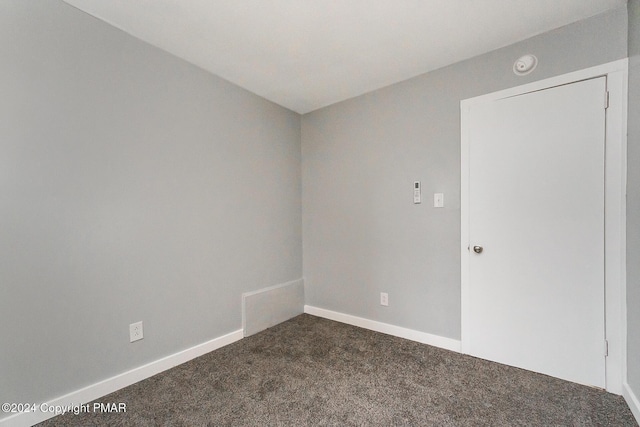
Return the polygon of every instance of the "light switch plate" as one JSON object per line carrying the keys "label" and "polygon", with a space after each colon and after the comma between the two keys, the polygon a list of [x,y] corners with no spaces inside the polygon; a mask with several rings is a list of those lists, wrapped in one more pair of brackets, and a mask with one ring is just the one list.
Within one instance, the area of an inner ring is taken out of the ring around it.
{"label": "light switch plate", "polygon": [[439,208],[445,207],[444,206],[444,197],[443,193],[435,193],[434,196],[434,207]]}

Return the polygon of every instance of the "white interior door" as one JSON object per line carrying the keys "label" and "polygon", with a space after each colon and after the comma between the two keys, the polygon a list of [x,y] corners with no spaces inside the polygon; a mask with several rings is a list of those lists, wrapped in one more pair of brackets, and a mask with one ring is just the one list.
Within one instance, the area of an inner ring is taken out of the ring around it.
{"label": "white interior door", "polygon": [[[468,290],[463,316],[463,350],[472,355],[580,383],[601,387],[605,387],[604,221],[605,104],[606,77],[601,77],[475,105],[469,109],[469,263]],[[483,248],[481,253],[474,252],[474,245]]]}

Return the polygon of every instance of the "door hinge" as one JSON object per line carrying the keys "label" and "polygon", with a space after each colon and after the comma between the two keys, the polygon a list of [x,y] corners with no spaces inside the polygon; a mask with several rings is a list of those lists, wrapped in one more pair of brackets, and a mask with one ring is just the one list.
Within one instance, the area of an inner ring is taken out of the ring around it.
{"label": "door hinge", "polygon": [[607,357],[608,357],[609,353],[609,349],[608,340],[605,340],[604,343],[604,356]]}
{"label": "door hinge", "polygon": [[609,100],[610,96],[609,91],[606,91],[605,93],[604,108],[607,109],[609,108]]}

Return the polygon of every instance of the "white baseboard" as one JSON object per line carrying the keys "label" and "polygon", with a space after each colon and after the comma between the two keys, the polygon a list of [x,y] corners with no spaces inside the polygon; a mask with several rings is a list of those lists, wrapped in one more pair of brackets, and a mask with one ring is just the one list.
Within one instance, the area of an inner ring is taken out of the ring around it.
{"label": "white baseboard", "polygon": [[[101,397],[150,377],[164,371],[239,340],[243,338],[243,330],[238,330],[168,356],[99,382],[44,403],[49,409],[57,407],[67,408],[88,403]],[[31,426],[57,415],[56,413],[44,412],[37,408],[35,412],[17,413],[6,418],[0,419],[0,427],[12,427]]]}
{"label": "white baseboard", "polygon": [[333,311],[307,305],[304,308],[305,313],[324,318],[390,335],[410,340],[457,352],[461,352],[461,341],[397,326],[392,325],[359,317]]}
{"label": "white baseboard", "polygon": [[640,424],[640,401],[633,391],[630,387],[628,383],[624,382],[623,387],[623,396],[625,400],[629,406],[637,422]]}

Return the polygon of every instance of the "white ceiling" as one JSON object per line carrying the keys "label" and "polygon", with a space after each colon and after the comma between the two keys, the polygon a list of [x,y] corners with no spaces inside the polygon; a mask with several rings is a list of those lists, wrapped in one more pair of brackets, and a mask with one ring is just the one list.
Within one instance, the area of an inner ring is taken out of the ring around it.
{"label": "white ceiling", "polygon": [[68,3],[131,34],[263,97],[299,113],[305,113],[507,45],[625,4],[626,0],[170,0],[63,0]]}

